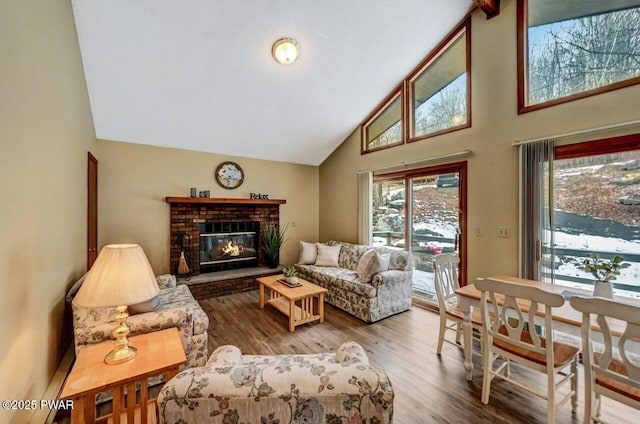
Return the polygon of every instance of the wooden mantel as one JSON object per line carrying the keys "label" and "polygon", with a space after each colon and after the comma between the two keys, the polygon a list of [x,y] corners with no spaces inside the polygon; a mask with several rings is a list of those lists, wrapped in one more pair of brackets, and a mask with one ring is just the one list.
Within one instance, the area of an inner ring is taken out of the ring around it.
{"label": "wooden mantel", "polygon": [[258,199],[236,198],[212,198],[190,197],[166,197],[166,202],[171,204],[176,203],[184,203],[215,204],[254,204],[258,205],[281,204],[286,204],[286,200],[282,199]]}

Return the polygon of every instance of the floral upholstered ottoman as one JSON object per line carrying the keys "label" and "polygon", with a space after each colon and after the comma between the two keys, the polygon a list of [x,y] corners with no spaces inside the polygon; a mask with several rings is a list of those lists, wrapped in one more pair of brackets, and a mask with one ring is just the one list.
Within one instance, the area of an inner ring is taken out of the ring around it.
{"label": "floral upholstered ottoman", "polygon": [[266,424],[303,423],[327,423],[336,424],[359,423],[378,423],[383,424],[392,422],[394,393],[387,373],[369,364],[368,358],[363,348],[355,342],[344,343],[335,353],[266,356],[262,355],[243,355],[237,347],[228,345],[215,349],[205,366],[182,371],[165,385],[158,396],[157,405],[160,422],[165,424],[192,423],[262,423]]}

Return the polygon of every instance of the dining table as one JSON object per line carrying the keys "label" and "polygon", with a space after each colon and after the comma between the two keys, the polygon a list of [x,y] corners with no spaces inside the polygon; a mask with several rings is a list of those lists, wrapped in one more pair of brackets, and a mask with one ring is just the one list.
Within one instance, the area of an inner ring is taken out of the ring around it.
{"label": "dining table", "polygon": [[[567,301],[560,307],[552,309],[553,330],[581,338],[582,313],[572,308],[568,299],[573,295],[586,296],[592,296],[591,292],[576,288],[552,284],[505,275],[497,275],[488,278],[492,279],[537,287],[549,292],[561,294]],[[472,308],[480,308],[481,300],[481,293],[472,283],[455,290],[458,300],[458,305],[463,315],[463,340],[464,364],[467,380],[471,381],[473,372],[472,353],[472,326],[471,322]],[[612,320],[608,322],[613,336],[620,337],[625,329],[626,323],[622,321]],[[536,314],[535,322],[544,325],[545,315],[544,308],[540,308]],[[640,300],[613,296],[615,300],[640,306]],[[525,304],[521,304],[524,313],[528,311]],[[592,328],[599,329],[596,324],[592,322]],[[497,296],[496,300],[500,303],[502,299]]]}

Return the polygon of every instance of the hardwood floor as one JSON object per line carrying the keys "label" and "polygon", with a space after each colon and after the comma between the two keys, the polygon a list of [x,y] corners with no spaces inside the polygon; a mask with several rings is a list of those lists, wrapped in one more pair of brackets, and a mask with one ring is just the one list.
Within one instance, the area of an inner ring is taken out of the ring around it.
{"label": "hardwood floor", "polygon": [[[474,355],[474,380],[467,383],[464,373],[462,350],[445,343],[441,357],[436,356],[439,316],[433,312],[414,306],[412,310],[386,319],[374,324],[367,324],[326,303],[324,323],[308,324],[298,327],[294,333],[289,333],[287,318],[269,306],[259,310],[257,290],[243,293],[199,301],[210,318],[209,333],[209,352],[222,344],[231,344],[239,347],[244,354],[280,354],[332,352],[345,341],[355,340],[366,349],[371,363],[385,370],[389,376],[395,390],[394,411],[394,424],[432,423],[546,423],[546,402],[503,381],[493,380],[489,405],[483,405],[480,401],[482,386],[481,359]],[[613,424],[640,423],[640,412],[606,399],[603,405],[603,416]],[[558,411],[556,423],[582,423],[584,392],[580,365],[579,402],[576,416],[572,416],[570,404],[566,404]],[[544,387],[545,376],[514,365],[511,373],[528,379],[532,385]]]}

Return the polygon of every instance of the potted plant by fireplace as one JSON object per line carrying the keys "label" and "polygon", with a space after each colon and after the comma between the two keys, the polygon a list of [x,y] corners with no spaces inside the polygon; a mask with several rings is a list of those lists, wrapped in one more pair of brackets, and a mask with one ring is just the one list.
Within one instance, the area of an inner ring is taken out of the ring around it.
{"label": "potted plant by fireplace", "polygon": [[613,259],[603,259],[599,258],[594,254],[588,254],[586,258],[577,264],[580,269],[586,272],[591,273],[596,280],[595,282],[593,295],[598,297],[613,298],[613,290],[611,281],[615,280],[616,276],[620,275],[620,270],[631,265],[624,262],[624,258],[616,255]]}
{"label": "potted plant by fireplace", "polygon": [[279,252],[282,245],[284,244],[287,227],[286,225],[281,227],[272,223],[266,223],[261,226],[263,246],[262,247],[266,257],[268,267],[272,269],[276,268],[278,266],[279,258]]}

